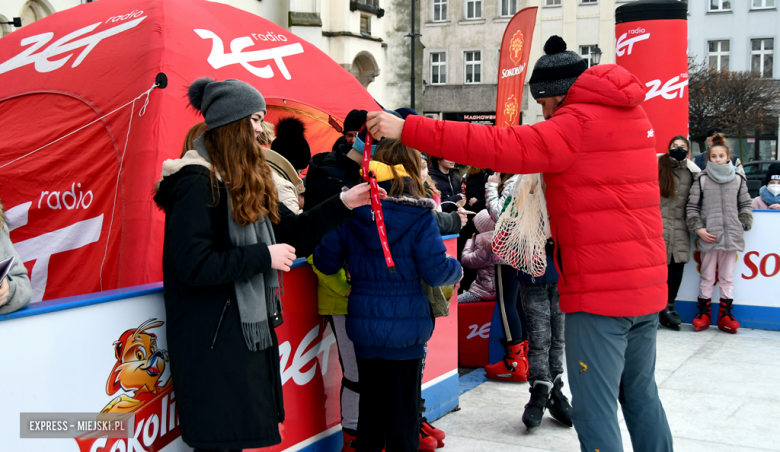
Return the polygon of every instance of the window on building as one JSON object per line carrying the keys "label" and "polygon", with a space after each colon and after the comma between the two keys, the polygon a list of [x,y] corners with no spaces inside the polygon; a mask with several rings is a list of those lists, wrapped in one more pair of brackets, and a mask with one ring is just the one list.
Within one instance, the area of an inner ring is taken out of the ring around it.
{"label": "window on building", "polygon": [[720,71],[729,70],[730,46],[729,41],[726,40],[722,41],[708,41],[708,59],[710,68]]}
{"label": "window on building", "polygon": [[709,9],[711,11],[731,11],[731,0],[710,0],[710,4]]}
{"label": "window on building", "polygon": [[366,5],[378,9],[379,7],[380,0],[358,0],[358,3]]}
{"label": "window on building", "polygon": [[367,15],[361,14],[360,19],[360,30],[361,34],[368,35],[372,34],[371,33],[371,19],[370,15]]}
{"label": "window on building", "polygon": [[481,51],[464,51],[465,69],[465,84],[481,84]]}
{"label": "window on building", "polygon": [[583,4],[595,4],[599,1],[597,0],[580,0],[580,3]]}
{"label": "window on building", "polygon": [[752,9],[774,8],[776,5],[776,1],[774,0],[752,0]]}
{"label": "window on building", "polygon": [[433,0],[433,21],[447,21],[447,0]]}
{"label": "window on building", "polygon": [[773,39],[753,39],[751,42],[751,68],[752,72],[757,73],[762,77],[767,78],[773,78]]}
{"label": "window on building", "polygon": [[544,6],[561,6],[561,0],[544,0]]}
{"label": "window on building", "polygon": [[437,85],[442,84],[446,84],[446,53],[442,52],[439,52],[430,54],[431,60],[431,84]]}
{"label": "window on building", "polygon": [[30,24],[47,16],[52,14],[52,12],[48,10],[48,8],[41,3],[35,0],[30,0],[27,4],[21,14],[22,25],[25,26]]}
{"label": "window on building", "polygon": [[500,16],[512,16],[517,13],[518,7],[518,0],[500,0],[501,7]]}
{"label": "window on building", "polygon": [[466,0],[466,19],[477,19],[482,18],[482,0]]}
{"label": "window on building", "polygon": [[592,59],[592,53],[594,49],[598,46],[593,45],[591,46],[579,46],[581,56],[586,62],[588,67],[593,67],[594,63]]}

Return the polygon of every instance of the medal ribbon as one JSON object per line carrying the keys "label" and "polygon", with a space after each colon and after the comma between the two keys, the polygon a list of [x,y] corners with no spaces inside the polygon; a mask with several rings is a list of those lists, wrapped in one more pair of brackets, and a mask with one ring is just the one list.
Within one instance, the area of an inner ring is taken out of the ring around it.
{"label": "medal ribbon", "polygon": [[[371,203],[372,215],[376,223],[379,236],[382,248],[389,273],[395,273],[395,265],[390,251],[380,198],[378,185],[376,177],[374,173],[370,171],[369,166],[371,155],[371,149],[373,138],[367,130],[363,153],[362,174],[363,180],[369,182],[370,186]],[[367,128],[364,124],[363,129]]]}

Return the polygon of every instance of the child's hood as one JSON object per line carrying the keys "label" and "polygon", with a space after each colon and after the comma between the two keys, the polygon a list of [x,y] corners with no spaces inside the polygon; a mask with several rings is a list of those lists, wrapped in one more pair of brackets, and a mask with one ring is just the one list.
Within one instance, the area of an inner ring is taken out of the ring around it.
{"label": "child's hood", "polygon": [[[419,198],[401,197],[397,198],[389,197],[382,201],[382,211],[389,244],[393,244],[426,215],[433,215],[432,212],[435,208],[435,202],[427,198],[417,199]],[[377,227],[377,224],[374,219],[376,214],[371,210],[370,206],[364,206],[356,209],[356,215],[354,221],[356,227],[352,228],[352,232],[358,235],[358,239],[370,249],[376,250],[381,249]]]}

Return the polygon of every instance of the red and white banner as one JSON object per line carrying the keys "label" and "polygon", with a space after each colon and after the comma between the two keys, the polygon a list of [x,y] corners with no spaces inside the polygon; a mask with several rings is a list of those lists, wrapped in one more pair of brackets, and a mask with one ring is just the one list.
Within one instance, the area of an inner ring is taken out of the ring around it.
{"label": "red and white banner", "polygon": [[645,110],[652,125],[658,153],[667,153],[669,141],[676,135],[688,136],[688,97],[687,21],[680,19],[662,19],[658,20],[643,20],[616,24],[616,62],[640,79],[648,88],[645,101],[642,105]]}
{"label": "red and white banner", "polygon": [[501,43],[499,64],[495,126],[502,128],[520,124],[520,118],[524,83],[527,72],[537,11],[537,7],[528,7],[515,14],[508,24]]}

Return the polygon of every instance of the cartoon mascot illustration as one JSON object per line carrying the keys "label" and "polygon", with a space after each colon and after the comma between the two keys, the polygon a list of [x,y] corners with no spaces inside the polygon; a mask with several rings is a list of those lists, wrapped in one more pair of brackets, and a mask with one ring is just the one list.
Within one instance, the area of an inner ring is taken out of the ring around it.
{"label": "cartoon mascot illustration", "polygon": [[121,390],[135,392],[131,396],[123,394],[116,397],[101,411],[105,413],[123,413],[136,411],[170,383],[170,378],[162,385],[160,379],[165,368],[168,357],[167,351],[158,349],[157,342],[157,336],[147,330],[161,326],[165,323],[156,319],[149,319],[136,328],[125,331],[113,345],[117,361],[108,378],[105,390],[110,397]]}

